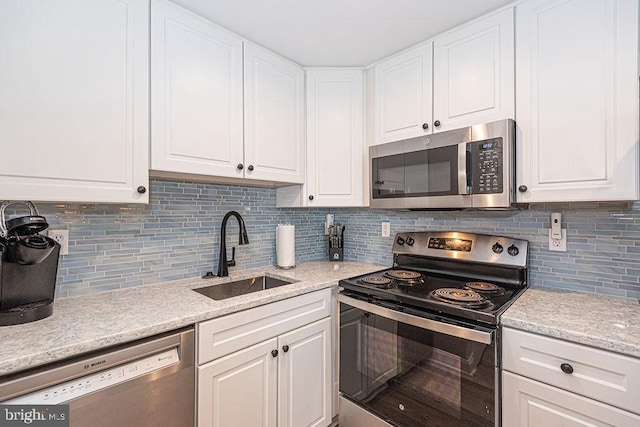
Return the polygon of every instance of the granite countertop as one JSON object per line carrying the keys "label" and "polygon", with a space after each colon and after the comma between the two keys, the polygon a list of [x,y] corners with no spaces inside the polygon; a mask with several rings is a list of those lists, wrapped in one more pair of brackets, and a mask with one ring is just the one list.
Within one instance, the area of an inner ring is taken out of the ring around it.
{"label": "granite countertop", "polygon": [[[383,266],[359,262],[343,262],[337,263],[319,261],[302,263],[294,269],[284,270],[272,267],[230,271],[230,277],[210,279],[195,278],[74,297],[55,300],[53,316],[27,324],[0,327],[0,376],[63,359],[68,357],[172,330],[220,316],[337,285],[339,280],[383,269]],[[294,279],[296,283],[219,301],[212,300],[190,289],[256,276],[264,274],[277,278]]]}
{"label": "granite countertop", "polygon": [[501,317],[501,325],[565,340],[640,358],[640,306],[638,300],[629,298],[622,298],[602,295],[532,287],[527,290]]}

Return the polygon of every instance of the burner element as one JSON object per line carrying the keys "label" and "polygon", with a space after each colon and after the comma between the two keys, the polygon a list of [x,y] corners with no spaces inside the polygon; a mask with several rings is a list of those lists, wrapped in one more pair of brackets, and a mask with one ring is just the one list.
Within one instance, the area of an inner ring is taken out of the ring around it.
{"label": "burner element", "polygon": [[476,302],[484,300],[484,297],[476,292],[471,290],[460,289],[454,288],[440,288],[433,291],[436,296],[454,301],[465,302]]}
{"label": "burner element", "polygon": [[390,284],[392,280],[386,277],[376,276],[368,276],[361,279],[360,280],[362,283],[383,287]]}
{"label": "burner element", "polygon": [[416,272],[405,270],[389,270],[384,273],[385,276],[395,279],[400,280],[412,280],[419,279],[422,275]]}
{"label": "burner element", "polygon": [[445,302],[469,308],[478,308],[487,306],[492,303],[482,295],[472,290],[453,288],[440,288],[431,292],[430,295],[436,299]]}
{"label": "burner element", "polygon": [[504,290],[503,288],[494,284],[485,282],[467,282],[464,286],[464,288],[478,292],[484,293],[499,294],[503,294]]}

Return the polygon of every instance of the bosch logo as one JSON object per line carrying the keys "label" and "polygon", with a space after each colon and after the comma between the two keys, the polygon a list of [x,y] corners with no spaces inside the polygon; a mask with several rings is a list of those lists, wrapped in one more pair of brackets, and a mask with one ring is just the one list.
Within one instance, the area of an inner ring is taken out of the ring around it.
{"label": "bosch logo", "polygon": [[102,365],[106,363],[106,359],[102,359],[104,360],[100,360],[93,362],[89,363],[91,364],[86,364],[84,365],[84,369],[87,369]]}

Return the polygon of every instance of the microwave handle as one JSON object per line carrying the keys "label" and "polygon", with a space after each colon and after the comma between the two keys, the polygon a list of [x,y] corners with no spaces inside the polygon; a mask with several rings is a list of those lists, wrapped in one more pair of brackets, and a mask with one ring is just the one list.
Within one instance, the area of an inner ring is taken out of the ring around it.
{"label": "microwave handle", "polygon": [[463,195],[469,194],[468,190],[467,181],[467,142],[463,143],[458,143],[458,160],[457,162],[458,166],[458,194]]}

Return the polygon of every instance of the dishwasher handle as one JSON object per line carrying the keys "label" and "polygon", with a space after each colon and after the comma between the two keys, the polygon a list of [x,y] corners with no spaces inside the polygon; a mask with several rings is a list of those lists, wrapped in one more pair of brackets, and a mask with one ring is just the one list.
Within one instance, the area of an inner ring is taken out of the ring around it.
{"label": "dishwasher handle", "polygon": [[180,362],[177,346],[172,349],[149,356],[92,374],[61,383],[5,401],[4,404],[31,405],[47,404],[54,405],[67,403],[93,393],[131,381],[146,375],[157,374],[164,369]]}
{"label": "dishwasher handle", "polygon": [[14,378],[0,384],[0,402],[82,377],[86,377],[96,373],[108,370],[112,368],[162,353],[168,352],[174,349],[178,362],[193,365],[193,352],[194,333],[193,328],[149,339],[122,345],[110,351],[95,354],[90,357],[76,358],[72,360],[44,366],[28,373],[17,373]]}

